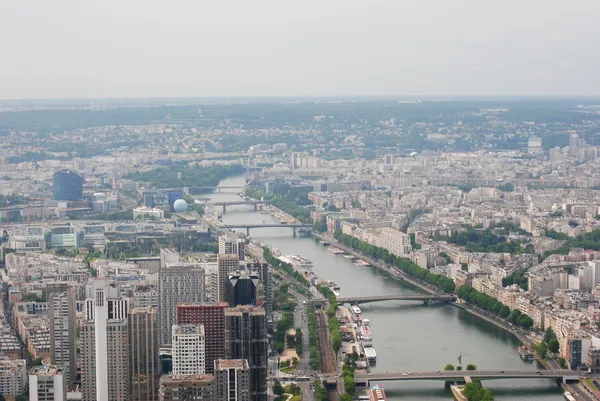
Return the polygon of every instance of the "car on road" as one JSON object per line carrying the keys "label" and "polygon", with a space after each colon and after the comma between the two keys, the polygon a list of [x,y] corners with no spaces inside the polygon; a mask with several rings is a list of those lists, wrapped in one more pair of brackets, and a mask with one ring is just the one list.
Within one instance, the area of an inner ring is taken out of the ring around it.
{"label": "car on road", "polygon": [[401,374],[404,376],[407,376],[409,374],[405,372],[406,373]]}

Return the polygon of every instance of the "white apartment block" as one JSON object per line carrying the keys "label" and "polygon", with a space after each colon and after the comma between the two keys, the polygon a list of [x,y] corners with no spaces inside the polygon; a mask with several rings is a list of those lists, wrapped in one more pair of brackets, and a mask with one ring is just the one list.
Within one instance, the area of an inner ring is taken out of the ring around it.
{"label": "white apartment block", "polygon": [[67,382],[62,368],[57,366],[44,365],[34,367],[29,374],[29,401],[67,401]]}
{"label": "white apartment block", "polygon": [[226,284],[227,284],[230,275],[236,272],[240,268],[239,263],[239,259],[238,255],[232,254],[219,254],[217,257],[217,271],[215,287],[216,301],[219,302],[224,302]]}
{"label": "white apartment block", "polygon": [[184,325],[174,325],[172,328],[172,375],[201,374],[205,374],[205,337],[204,326],[201,324],[196,325],[190,324]]}
{"label": "white apartment block", "polygon": [[22,359],[15,360],[5,359],[0,359],[0,393],[4,396],[17,396],[22,394],[25,388],[27,381],[26,360]]}

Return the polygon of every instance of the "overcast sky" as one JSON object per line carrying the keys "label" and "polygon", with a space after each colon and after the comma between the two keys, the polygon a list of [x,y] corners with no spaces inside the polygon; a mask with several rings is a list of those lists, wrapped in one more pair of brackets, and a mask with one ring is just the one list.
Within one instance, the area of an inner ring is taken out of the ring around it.
{"label": "overcast sky", "polygon": [[447,95],[600,95],[600,0],[222,0],[0,0],[0,98],[136,97],[195,96]]}

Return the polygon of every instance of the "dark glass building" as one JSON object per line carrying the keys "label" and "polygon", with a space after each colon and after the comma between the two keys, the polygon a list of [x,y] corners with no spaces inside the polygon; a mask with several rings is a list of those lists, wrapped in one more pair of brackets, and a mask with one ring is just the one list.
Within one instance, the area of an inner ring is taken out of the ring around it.
{"label": "dark glass building", "polygon": [[54,173],[53,178],[53,193],[52,200],[73,201],[81,200],[83,196],[82,192],[83,182],[83,176],[72,170],[61,170]]}
{"label": "dark glass building", "polygon": [[256,305],[256,300],[257,286],[260,280],[258,274],[256,273],[245,271],[239,271],[229,276],[225,289],[225,299],[231,307],[242,305]]}
{"label": "dark glass building", "polygon": [[247,359],[250,372],[250,401],[267,401],[267,382],[268,344],[265,313],[264,309],[260,307],[242,306],[225,309],[225,351],[226,359]]}

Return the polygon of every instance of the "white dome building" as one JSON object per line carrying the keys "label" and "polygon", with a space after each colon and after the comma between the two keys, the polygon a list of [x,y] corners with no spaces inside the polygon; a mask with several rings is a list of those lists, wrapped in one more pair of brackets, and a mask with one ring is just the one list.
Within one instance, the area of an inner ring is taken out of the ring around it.
{"label": "white dome building", "polygon": [[186,212],[188,209],[188,203],[183,199],[179,199],[174,202],[173,207],[175,212],[180,213]]}

